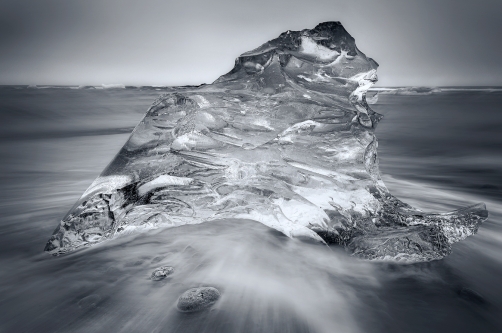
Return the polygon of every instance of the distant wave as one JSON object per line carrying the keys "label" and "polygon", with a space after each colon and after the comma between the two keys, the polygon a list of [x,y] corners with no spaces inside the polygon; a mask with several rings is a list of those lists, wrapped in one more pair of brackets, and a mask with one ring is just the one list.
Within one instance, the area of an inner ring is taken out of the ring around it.
{"label": "distant wave", "polygon": [[28,89],[78,89],[79,87],[80,86],[72,85],[29,85],[25,87]]}
{"label": "distant wave", "polygon": [[[388,95],[430,95],[439,93],[450,92],[502,92],[502,87],[470,86],[472,87],[427,87],[413,86],[411,87],[374,87],[369,89],[367,93],[376,93],[373,95],[368,94],[367,99],[368,104],[373,104],[377,102],[377,94]],[[184,88],[191,88],[196,86],[175,86],[143,85],[127,86],[123,84],[102,84],[97,86],[89,85],[1,85],[0,88],[15,89],[128,89],[151,90],[168,90]]]}
{"label": "distant wave", "polygon": [[123,128],[115,128],[93,129],[80,129],[68,131],[52,131],[48,132],[46,131],[32,132],[28,133],[26,132],[4,133],[0,133],[0,140],[5,141],[20,141],[25,140],[48,139],[61,139],[77,137],[91,136],[112,135],[123,134],[127,134],[131,133],[134,129],[134,127],[125,127]]}
{"label": "distant wave", "polygon": [[146,85],[135,85],[127,86],[123,84],[102,84],[100,85],[0,85],[0,89],[78,89],[82,90],[87,89],[96,89],[100,90],[107,89],[127,89],[150,90],[171,90],[175,88],[190,88],[194,86],[172,86]]}
{"label": "distant wave", "polygon": [[399,88],[378,88],[374,89],[377,90],[379,94],[405,95],[429,95],[442,92],[442,88],[432,87],[403,87]]}
{"label": "distant wave", "polygon": [[430,95],[439,93],[450,92],[502,92],[502,87],[437,87],[424,87],[414,86],[412,87],[401,87],[395,88],[383,87],[373,88],[369,89],[369,92],[377,92],[378,94],[391,95]]}
{"label": "distant wave", "polygon": [[442,88],[442,91],[461,92],[477,91],[484,92],[502,92],[502,87],[456,87],[452,87],[450,88]]}
{"label": "distant wave", "polygon": [[127,87],[123,84],[102,84],[101,87],[105,89],[124,89]]}

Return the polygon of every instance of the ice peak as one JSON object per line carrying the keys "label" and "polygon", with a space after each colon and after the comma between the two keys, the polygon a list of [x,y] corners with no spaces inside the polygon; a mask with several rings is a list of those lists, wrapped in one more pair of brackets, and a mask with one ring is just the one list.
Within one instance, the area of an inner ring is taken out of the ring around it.
{"label": "ice peak", "polygon": [[359,83],[354,81],[354,77],[376,70],[378,64],[359,50],[356,46],[354,38],[346,31],[340,22],[326,22],[318,24],[315,28],[298,31],[287,30],[278,37],[265,43],[259,47],[238,57],[232,70],[215,81],[216,84],[231,81],[245,82],[248,87],[255,81],[254,89],[266,89],[275,93],[283,91],[289,87],[304,88],[310,91],[316,91],[326,94],[339,94],[341,89],[345,90],[354,91]]}

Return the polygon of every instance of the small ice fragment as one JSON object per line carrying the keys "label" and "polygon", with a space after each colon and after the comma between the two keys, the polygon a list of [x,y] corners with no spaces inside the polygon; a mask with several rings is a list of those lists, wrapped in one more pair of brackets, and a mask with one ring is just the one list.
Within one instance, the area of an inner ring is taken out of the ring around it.
{"label": "small ice fragment", "polygon": [[201,310],[207,308],[211,306],[218,300],[220,296],[220,292],[216,288],[212,287],[201,287],[199,288],[193,288],[188,290],[182,294],[178,300],[177,307],[179,311],[184,312],[193,312]]}
{"label": "small ice fragment", "polygon": [[151,275],[151,279],[155,281],[158,281],[163,279],[170,275],[174,272],[174,268],[171,266],[162,266],[153,271]]}

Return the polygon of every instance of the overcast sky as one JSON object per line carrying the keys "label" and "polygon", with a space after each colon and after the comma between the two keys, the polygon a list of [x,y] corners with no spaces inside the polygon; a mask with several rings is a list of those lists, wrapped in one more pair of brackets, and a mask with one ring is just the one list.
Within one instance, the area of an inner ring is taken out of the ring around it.
{"label": "overcast sky", "polygon": [[231,69],[237,56],[277,36],[283,31],[310,28],[323,21],[340,21],[354,38],[359,49],[379,63],[379,86],[420,85],[502,85],[502,0],[479,0],[473,1],[451,0],[258,0],[250,1],[228,0],[140,0],[0,0],[0,84],[86,84],[93,85],[119,83],[134,85],[179,85],[209,83]]}

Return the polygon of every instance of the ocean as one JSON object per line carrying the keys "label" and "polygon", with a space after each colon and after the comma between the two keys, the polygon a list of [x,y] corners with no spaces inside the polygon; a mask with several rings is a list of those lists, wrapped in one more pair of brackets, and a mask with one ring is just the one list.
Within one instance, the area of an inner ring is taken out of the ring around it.
{"label": "ocean", "polygon": [[[121,148],[154,99],[170,89],[159,87],[136,87],[101,89],[66,87],[42,87],[2,86],[0,90],[0,278],[0,332],[385,332],[502,332],[502,245],[502,146],[500,106],[502,102],[502,90],[497,88],[454,88],[380,93],[372,108],[384,116],[376,131],[382,178],[391,192],[403,201],[426,211],[444,212],[478,202],[485,202],[490,215],[480,228],[478,234],[453,245],[453,253],[443,260],[416,264],[397,264],[365,261],[350,257],[342,248],[321,246],[287,238],[254,221],[226,221],[155,230],[121,237],[68,255],[54,257],[42,252],[45,244],[60,220]],[[203,285],[217,286],[223,295],[211,310],[194,313],[181,313],[175,310],[177,297],[186,289]],[[152,270],[165,263],[176,267],[173,276],[160,282],[149,280]]]}

